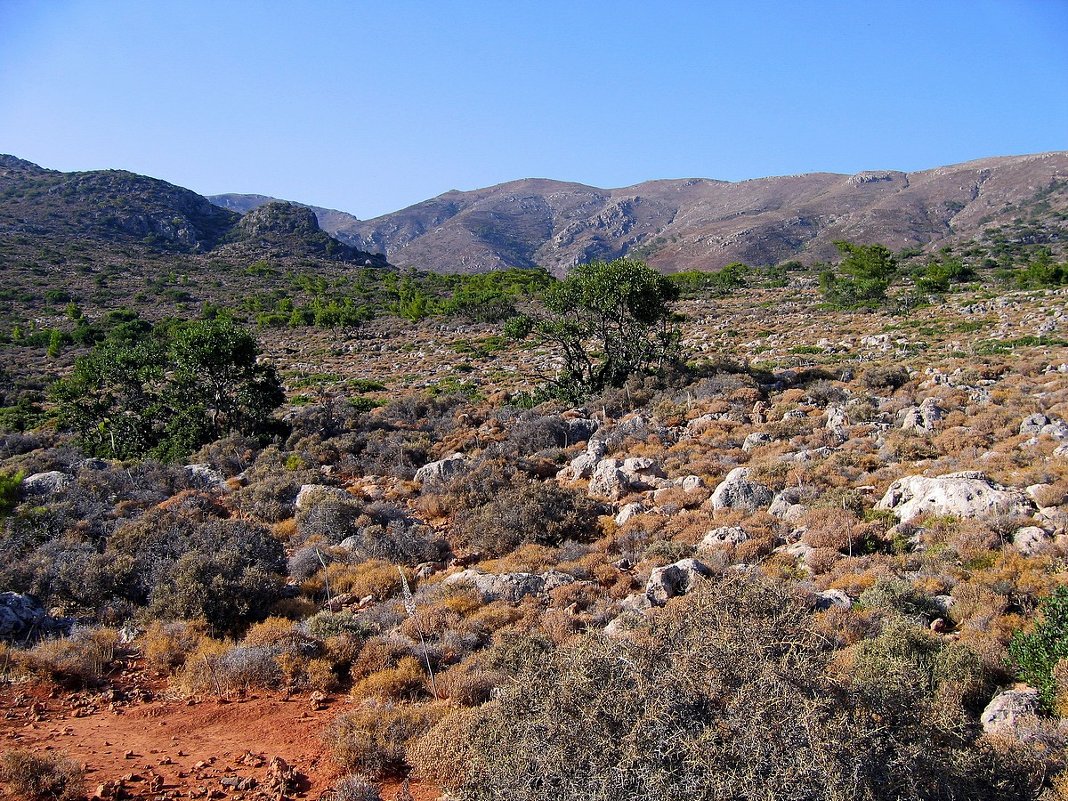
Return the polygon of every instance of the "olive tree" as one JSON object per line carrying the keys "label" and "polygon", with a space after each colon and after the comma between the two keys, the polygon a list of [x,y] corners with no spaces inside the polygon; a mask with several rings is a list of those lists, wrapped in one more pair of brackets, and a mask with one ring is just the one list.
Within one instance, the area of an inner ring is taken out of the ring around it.
{"label": "olive tree", "polygon": [[678,287],[642,262],[623,258],[608,262],[593,262],[576,267],[565,279],[551,286],[542,298],[542,310],[510,321],[505,330],[513,336],[533,336],[538,342],[557,348],[564,362],[553,382],[559,395],[579,397],[610,386],[622,386],[632,374],[661,369],[678,357],[680,339],[672,304],[678,297]]}

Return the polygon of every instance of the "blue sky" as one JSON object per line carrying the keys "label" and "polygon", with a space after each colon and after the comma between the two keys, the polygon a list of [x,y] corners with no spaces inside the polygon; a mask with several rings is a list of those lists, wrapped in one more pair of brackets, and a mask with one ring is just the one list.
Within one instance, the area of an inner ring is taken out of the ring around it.
{"label": "blue sky", "polygon": [[611,188],[656,178],[703,177],[733,180],[814,171],[854,172],[865,169],[922,169],[981,157],[1068,149],[1068,0],[850,0],[846,2],[652,2],[556,0],[326,2],[0,0],[0,150],[61,170],[124,168],[162,178],[203,193],[256,192],[346,210],[366,219],[453,189],[469,189],[524,177],[549,177]]}

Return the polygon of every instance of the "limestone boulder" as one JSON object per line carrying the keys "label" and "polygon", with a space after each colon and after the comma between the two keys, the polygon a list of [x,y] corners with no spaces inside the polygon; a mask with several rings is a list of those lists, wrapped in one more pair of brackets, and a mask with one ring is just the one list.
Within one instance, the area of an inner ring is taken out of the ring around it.
{"label": "limestone boulder", "polygon": [[29,497],[37,497],[55,494],[60,492],[66,488],[70,482],[70,476],[60,471],[48,471],[30,475],[22,481],[20,488],[23,495]]}
{"label": "limestone boulder", "polygon": [[945,410],[939,405],[938,401],[932,398],[926,398],[919,406],[909,409],[905,412],[901,430],[924,434],[933,432],[945,418]]}
{"label": "limestone boulder", "polygon": [[615,516],[615,522],[617,526],[622,526],[634,517],[643,513],[646,511],[645,506],[641,503],[636,502],[624,505]]}
{"label": "limestone boulder", "polygon": [[628,489],[641,491],[650,490],[660,487],[667,483],[667,475],[656,461],[647,457],[634,457],[624,459],[620,469],[626,477]]}
{"label": "limestone boulder", "polygon": [[829,589],[816,594],[814,609],[817,611],[824,611],[836,607],[844,610],[848,610],[852,608],[852,601],[846,593],[838,589]]}
{"label": "limestone boulder", "polygon": [[414,477],[417,482],[424,484],[440,483],[465,470],[468,465],[468,458],[463,453],[455,453],[445,458],[427,464],[417,470]]}
{"label": "limestone boulder", "polygon": [[1023,491],[1004,487],[978,471],[965,471],[931,478],[920,475],[908,476],[894,482],[876,505],[876,509],[891,511],[901,521],[908,521],[925,514],[950,515],[965,518],[986,518],[998,515],[1029,517],[1035,510],[1034,504]]}
{"label": "limestone boulder", "polygon": [[559,480],[570,481],[590,478],[594,470],[604,457],[607,450],[605,443],[599,439],[595,439],[588,442],[586,450],[575,458],[556,475]]}
{"label": "limestone boulder", "polygon": [[623,464],[622,460],[612,459],[604,459],[596,464],[590,477],[588,491],[590,496],[601,497],[616,501],[623,496],[629,490],[629,477],[622,469]]}
{"label": "limestone boulder", "polygon": [[1052,540],[1048,532],[1039,526],[1028,526],[1017,529],[1013,534],[1012,545],[1021,554],[1029,557],[1039,555],[1051,544]]}
{"label": "limestone boulder", "polygon": [[73,623],[73,619],[51,617],[36,598],[30,595],[4,591],[0,596],[0,640],[23,641],[33,637],[68,633]]}
{"label": "limestone boulder", "polygon": [[1037,715],[1039,708],[1039,695],[1038,690],[1024,686],[1000,693],[991,700],[982,713],[980,718],[984,731],[989,734],[1013,734],[1029,718]]}
{"label": "limestone boulder", "polygon": [[222,474],[207,463],[187,464],[183,468],[197,486],[207,489],[220,489],[224,490],[228,489],[225,478]]}
{"label": "limestone boulder", "polygon": [[655,569],[651,574],[646,586],[645,596],[653,606],[663,606],[669,599],[688,593],[702,580],[712,574],[706,565],[695,559],[684,559],[672,564]]}
{"label": "limestone boulder", "polygon": [[709,501],[713,510],[730,509],[753,511],[767,507],[773,499],[773,492],[763,484],[749,480],[750,472],[748,468],[739,467],[730,471],[720,484],[715,489]]}
{"label": "limestone boulder", "polygon": [[736,526],[724,526],[715,528],[707,532],[698,546],[699,550],[711,550],[722,547],[740,544],[749,540],[749,535],[743,528]]}
{"label": "limestone boulder", "polygon": [[748,453],[764,445],[771,443],[773,439],[770,435],[764,432],[753,432],[746,436],[742,444],[742,450]]}

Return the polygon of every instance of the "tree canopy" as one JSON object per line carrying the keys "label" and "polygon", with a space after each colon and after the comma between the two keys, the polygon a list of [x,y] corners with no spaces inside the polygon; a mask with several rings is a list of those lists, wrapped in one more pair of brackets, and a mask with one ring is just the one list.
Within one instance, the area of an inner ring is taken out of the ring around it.
{"label": "tree canopy", "polygon": [[679,292],[678,287],[640,261],[618,259],[610,262],[593,262],[576,267],[565,279],[549,287],[543,298],[543,311],[511,320],[506,330],[514,336],[532,335],[539,341],[559,349],[564,364],[554,383],[560,395],[579,397],[609,386],[621,386],[633,374],[661,368],[678,356],[679,334],[671,306]]}
{"label": "tree canopy", "polygon": [[896,258],[888,248],[880,244],[860,245],[844,241],[835,241],[835,245],[842,257],[836,271],[828,270],[821,274],[820,283],[825,299],[831,304],[842,307],[869,307],[878,305],[886,299],[886,293],[897,270]]}
{"label": "tree canopy", "polygon": [[250,332],[227,320],[213,320],[158,325],[153,329],[142,321],[131,321],[115,329],[87,355],[77,360],[72,375],[52,387],[62,422],[77,432],[82,448],[98,457],[125,459],[150,457],[165,460],[182,459],[198,447],[232,432],[255,436],[268,433],[272,413],[285,398],[274,366],[258,362],[258,347]]}

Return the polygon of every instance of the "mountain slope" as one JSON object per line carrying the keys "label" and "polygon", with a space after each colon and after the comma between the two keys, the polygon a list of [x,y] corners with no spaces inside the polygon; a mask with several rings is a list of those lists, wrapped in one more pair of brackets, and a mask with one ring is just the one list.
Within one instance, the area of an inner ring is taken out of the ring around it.
{"label": "mountain slope", "polygon": [[1068,152],[986,159],[919,172],[874,171],[848,175],[820,173],[729,182],[700,179],[651,181],[614,190],[543,179],[526,179],[471,191],[452,191],[399,211],[370,220],[342,223],[331,231],[340,239],[363,249],[385,252],[392,263],[446,272],[475,272],[513,266],[544,266],[559,274],[578,262],[624,255],[639,256],[662,270],[715,269],[734,261],[763,265],[796,258],[808,262],[833,258],[835,239],[882,243],[894,249],[933,247],[983,236],[983,231],[1029,215],[1040,222],[1039,235],[1054,241],[1068,240]]}
{"label": "mountain slope", "polygon": [[340,242],[321,230],[315,216],[296,204],[272,203],[268,214],[260,210],[245,217],[187,189],[154,178],[118,170],[66,173],[45,169],[14,156],[0,155],[0,236],[30,237],[42,242],[94,241],[106,244],[131,243],[161,252],[203,253],[221,251],[253,258],[269,255],[324,258],[370,266],[386,266],[386,259]]}

